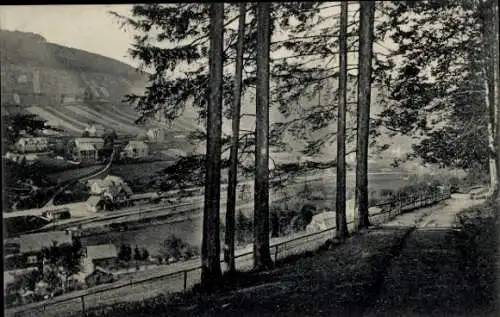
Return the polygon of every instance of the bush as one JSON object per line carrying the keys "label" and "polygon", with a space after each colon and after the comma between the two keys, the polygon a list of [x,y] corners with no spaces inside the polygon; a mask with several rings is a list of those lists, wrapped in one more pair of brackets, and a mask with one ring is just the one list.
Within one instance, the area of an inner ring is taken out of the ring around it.
{"label": "bush", "polygon": [[298,215],[294,218],[292,226],[293,227],[293,231],[297,232],[305,230],[308,224],[311,223],[313,217],[315,212],[316,212],[316,206],[309,204],[305,204],[301,209]]}
{"label": "bush", "polygon": [[381,190],[380,190],[379,194],[381,195],[379,196],[386,197],[392,197],[394,193],[393,190],[389,189],[383,189]]}
{"label": "bush", "polygon": [[243,245],[248,243],[252,241],[253,239],[253,222],[250,218],[245,215],[240,211],[239,211],[236,218],[236,233],[235,231],[236,239],[236,243],[239,245]]}
{"label": "bush", "polygon": [[292,220],[296,217],[298,213],[293,210],[288,210],[283,208],[279,206],[272,206],[270,213],[270,231],[272,237],[285,236],[293,232],[292,225]]}
{"label": "bush", "polygon": [[164,240],[162,253],[166,259],[180,260],[181,258],[188,259],[195,256],[199,254],[198,249],[193,246],[188,244],[178,237],[174,235],[170,235],[167,239]]}

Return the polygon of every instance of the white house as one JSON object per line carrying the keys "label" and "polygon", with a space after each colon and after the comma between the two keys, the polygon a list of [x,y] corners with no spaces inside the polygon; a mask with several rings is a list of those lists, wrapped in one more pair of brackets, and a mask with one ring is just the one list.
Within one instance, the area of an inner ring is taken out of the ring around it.
{"label": "white house", "polygon": [[77,145],[89,144],[93,146],[98,150],[102,149],[104,145],[104,139],[99,137],[82,137],[80,138],[75,138],[74,142],[76,146]]}
{"label": "white house", "polygon": [[107,189],[108,185],[104,180],[100,179],[91,179],[87,181],[87,186],[90,190],[90,194],[95,195],[100,195]]}
{"label": "white house", "polygon": [[86,160],[88,159],[97,160],[98,156],[98,151],[103,148],[104,144],[104,139],[95,137],[83,137],[81,138],[75,138],[74,142],[72,142],[72,146],[71,153],[75,159],[80,160]]}
{"label": "white house", "polygon": [[73,157],[79,161],[90,160],[97,160],[98,158],[98,153],[96,149],[93,145],[85,143],[81,143],[83,144],[75,144],[74,148],[73,149]]}
{"label": "white house", "polygon": [[163,143],[165,140],[165,133],[164,129],[157,127],[156,127],[148,130],[146,134],[148,138],[149,141],[153,143]]}
{"label": "white house", "polygon": [[148,146],[144,141],[130,140],[126,146],[123,151],[126,157],[133,158],[144,158],[148,156]]}
{"label": "white house", "polygon": [[48,148],[48,139],[44,137],[22,137],[16,142],[15,146],[18,151],[24,153],[35,152],[39,152],[46,151]]}
{"label": "white house", "polygon": [[[126,198],[132,194],[130,187],[126,184],[122,178],[113,175],[109,175],[104,179],[92,179],[87,182],[87,187],[89,187],[91,195],[97,196],[100,198],[107,196],[114,201]],[[97,205],[100,200],[88,198],[87,205],[88,209],[93,211],[97,210]]]}
{"label": "white house", "polygon": [[97,212],[99,209],[99,204],[100,204],[102,200],[102,196],[90,196],[86,202],[86,204],[85,202],[88,211],[93,212]]}

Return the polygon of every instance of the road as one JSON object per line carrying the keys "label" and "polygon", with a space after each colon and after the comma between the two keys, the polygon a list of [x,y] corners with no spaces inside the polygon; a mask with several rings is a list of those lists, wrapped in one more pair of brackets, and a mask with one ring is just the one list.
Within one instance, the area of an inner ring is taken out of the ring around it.
{"label": "road", "polygon": [[91,175],[86,176],[79,178],[78,179],[69,181],[66,185],[60,188],[44,206],[44,208],[46,208],[54,206],[54,199],[65,190],[76,182],[79,181],[85,181],[99,176],[106,172],[111,166],[115,155],[115,151],[114,149],[110,157],[109,161],[105,167],[100,171]]}

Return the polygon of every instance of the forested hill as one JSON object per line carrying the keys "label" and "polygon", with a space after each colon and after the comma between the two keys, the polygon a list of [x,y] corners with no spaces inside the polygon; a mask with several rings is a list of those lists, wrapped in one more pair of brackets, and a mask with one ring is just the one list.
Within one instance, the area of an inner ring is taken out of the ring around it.
{"label": "forested hill", "polygon": [[30,105],[44,103],[51,103],[83,98],[85,94],[95,98],[114,102],[122,100],[124,95],[138,89],[142,90],[146,82],[146,77],[132,67],[116,60],[92,53],[47,42],[42,36],[32,33],[14,31],[0,30],[0,49],[2,104],[17,104]]}

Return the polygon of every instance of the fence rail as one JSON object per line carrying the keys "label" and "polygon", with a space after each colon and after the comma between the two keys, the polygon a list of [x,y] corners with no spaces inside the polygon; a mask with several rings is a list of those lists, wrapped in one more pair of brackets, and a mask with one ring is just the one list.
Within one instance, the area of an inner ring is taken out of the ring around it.
{"label": "fence rail", "polygon": [[[114,304],[132,301],[140,299],[139,295],[142,294],[144,299],[166,293],[172,293],[187,290],[199,281],[201,269],[198,259],[185,262],[184,268],[176,271],[146,278],[136,281],[119,281],[113,285],[102,285],[94,288],[76,292],[73,296],[29,304],[5,310],[6,316],[29,316],[34,315],[38,316],[46,314],[53,316],[65,315],[77,312],[76,307],[81,307],[80,311],[85,312],[91,309],[97,309]],[[450,191],[436,193],[410,196],[402,199],[398,199],[374,205],[369,208],[377,207],[381,210],[370,215],[372,224],[381,224],[403,213],[438,203],[451,197]],[[334,226],[327,229],[313,233],[301,234],[279,242],[271,243],[270,248],[275,261],[283,259],[288,256],[318,249],[326,240],[334,237],[336,228]],[[242,250],[235,255],[238,270],[250,270],[253,264],[252,251]],[[351,232],[355,230],[353,221],[348,221],[348,228]],[[60,306],[65,303],[64,307]]]}

